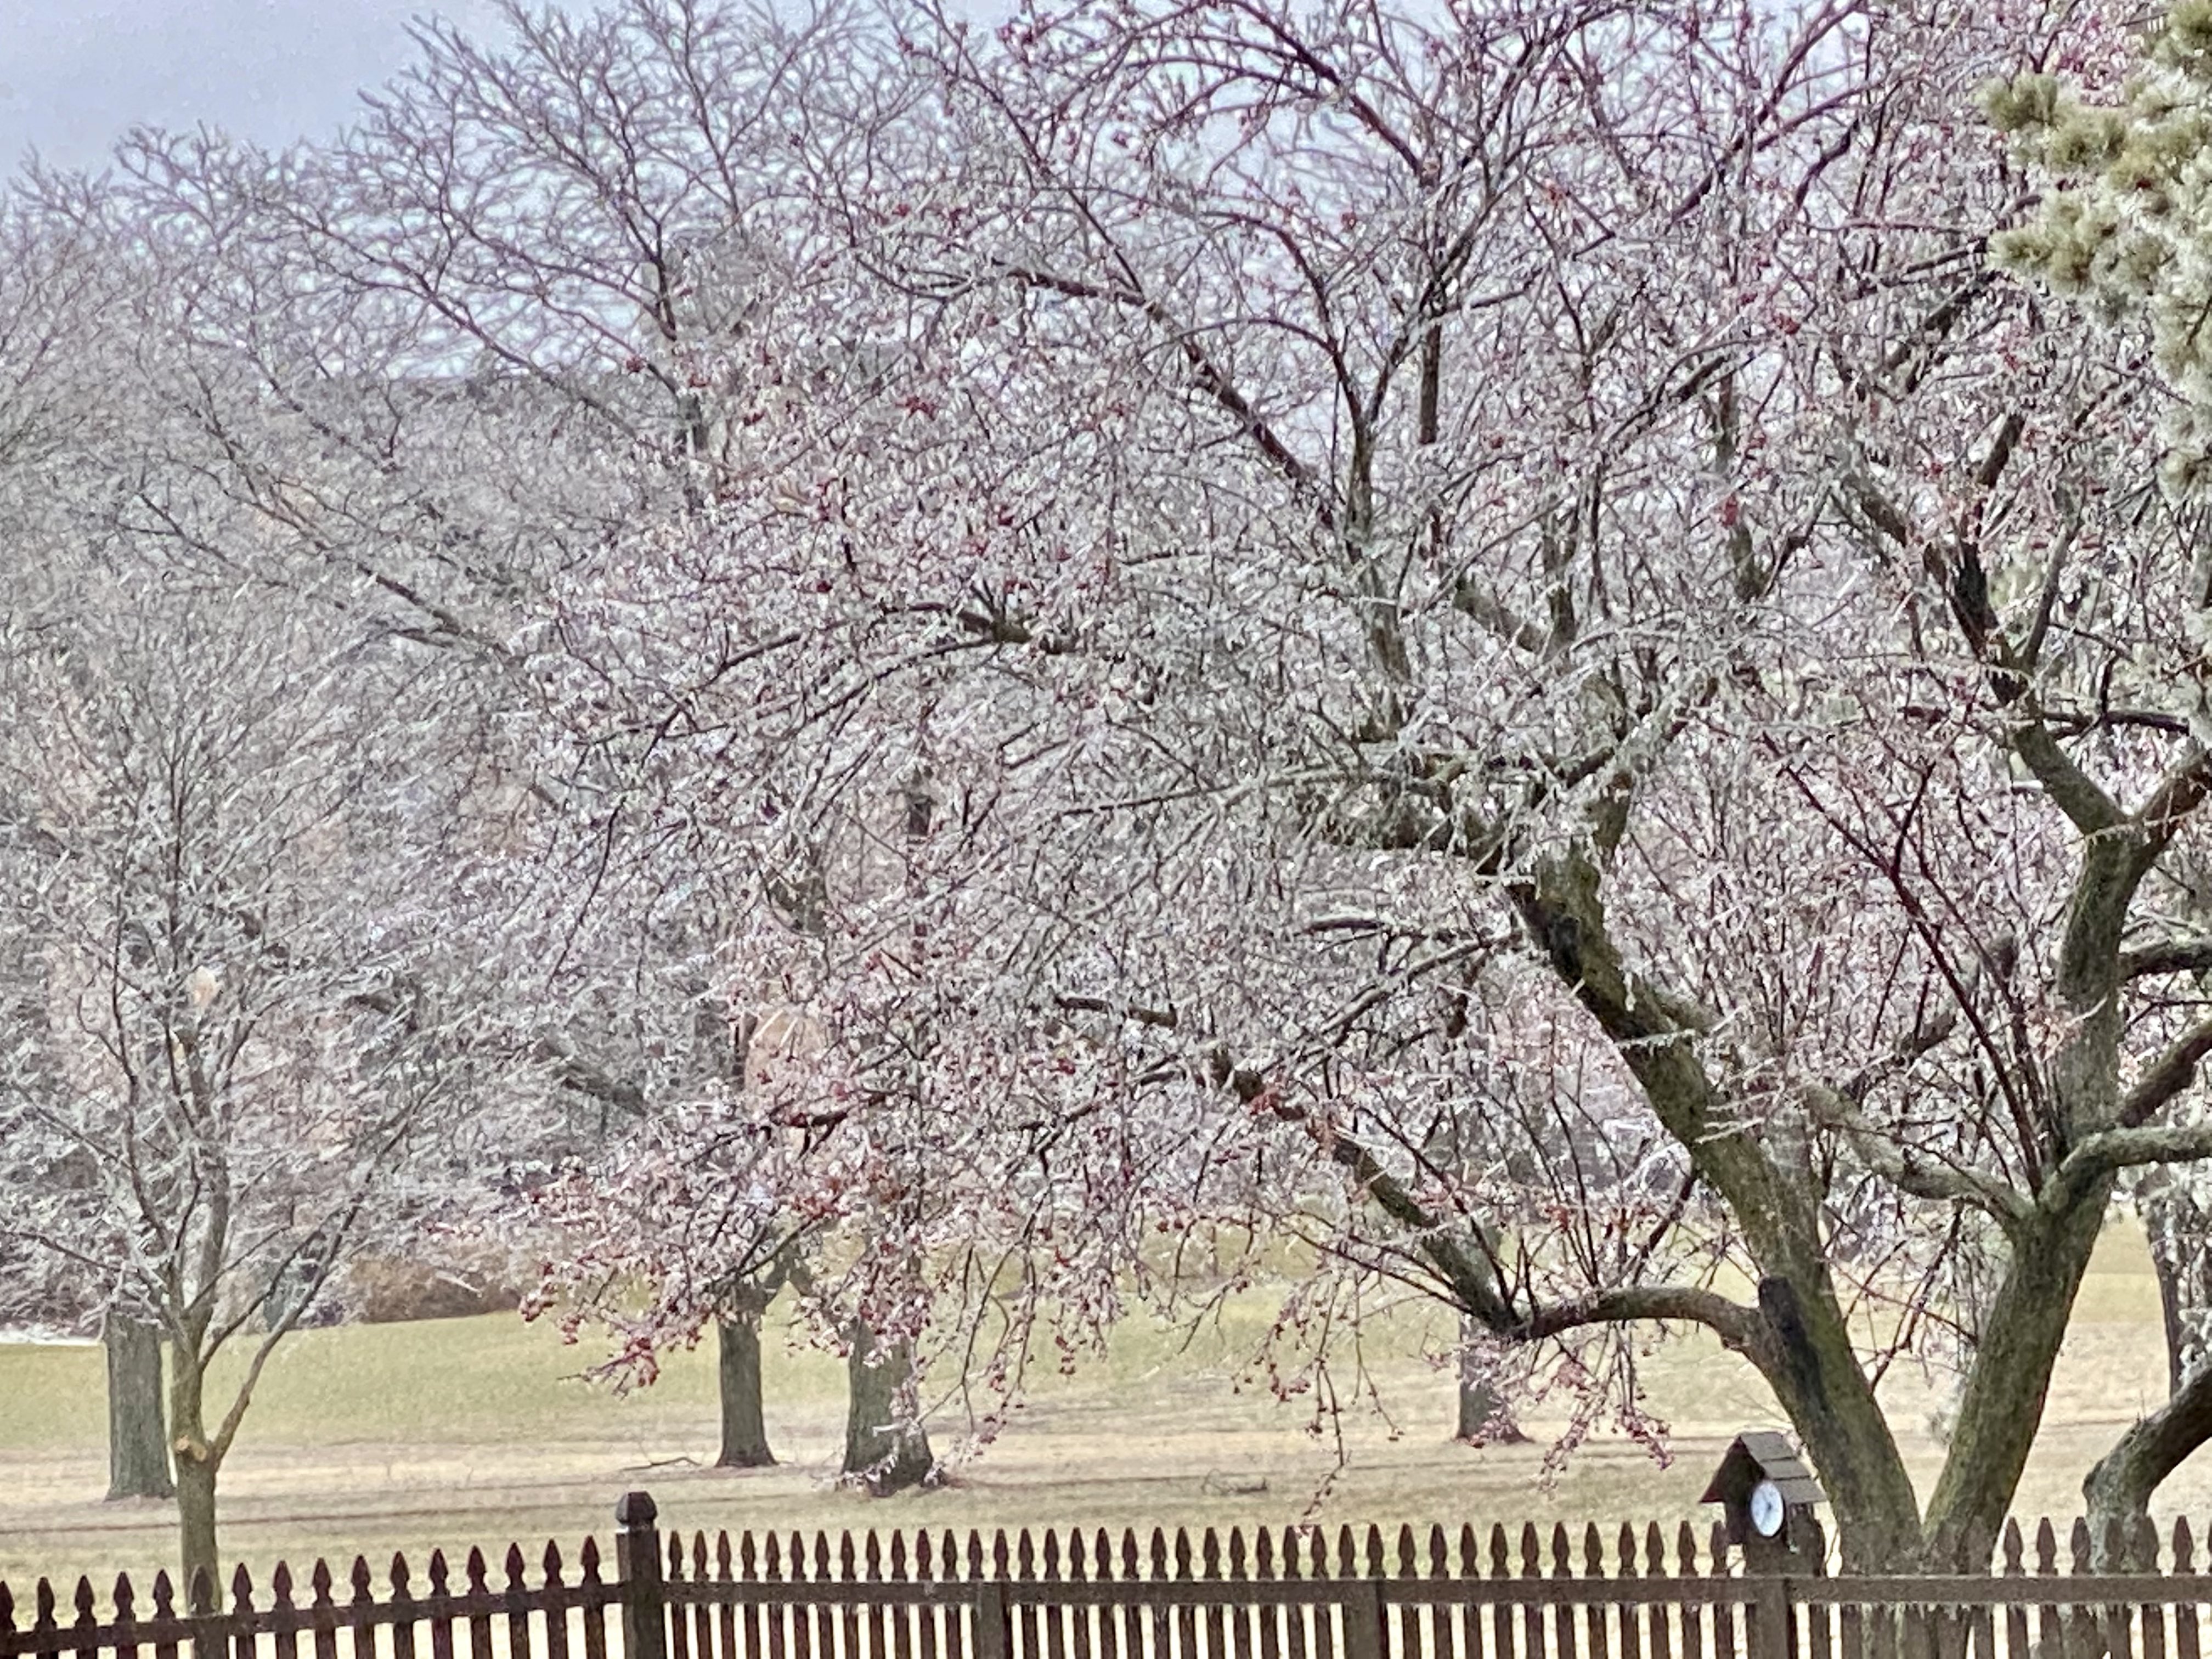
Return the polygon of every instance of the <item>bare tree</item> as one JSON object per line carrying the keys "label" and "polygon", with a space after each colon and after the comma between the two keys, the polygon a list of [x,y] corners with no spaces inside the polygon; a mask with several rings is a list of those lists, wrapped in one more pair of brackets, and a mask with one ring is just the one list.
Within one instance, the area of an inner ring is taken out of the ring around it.
{"label": "bare tree", "polygon": [[[67,543],[47,547],[43,592],[17,585],[1,653],[11,707],[33,712],[0,739],[0,794],[8,801],[6,854],[31,983],[12,990],[42,1017],[9,1057],[4,1144],[10,1189],[21,1194],[0,1230],[103,1285],[116,1317],[153,1321],[169,1347],[168,1410],[186,1577],[215,1571],[216,1482],[271,1351],[325,1298],[333,1274],[364,1243],[393,1240],[449,1200],[455,1169],[433,1153],[429,1128],[481,1081],[455,991],[465,959],[447,897],[470,881],[468,866],[421,857],[451,854],[419,733],[387,715],[404,666],[251,593],[203,587],[155,563],[70,555]],[[243,1378],[228,1395],[210,1395],[210,1365],[234,1340],[249,1350]]]}

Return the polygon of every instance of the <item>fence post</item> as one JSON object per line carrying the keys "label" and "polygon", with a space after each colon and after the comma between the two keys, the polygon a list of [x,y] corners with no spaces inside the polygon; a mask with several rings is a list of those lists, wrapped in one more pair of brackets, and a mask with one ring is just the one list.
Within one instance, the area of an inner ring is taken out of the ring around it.
{"label": "fence post", "polygon": [[648,1492],[633,1492],[619,1499],[614,1514],[619,1529],[617,1538],[617,1571],[622,1591],[622,1623],[624,1659],[667,1659],[662,1567],[656,1504]]}
{"label": "fence post", "polygon": [[1361,1578],[1344,1583],[1341,1601],[1345,1627],[1345,1659],[1384,1659],[1389,1645],[1379,1583],[1374,1578]]}
{"label": "fence post", "polygon": [[1750,1615],[1750,1659],[1793,1659],[1788,1578],[1779,1574],[1762,1574],[1754,1577],[1755,1593]]}
{"label": "fence post", "polygon": [[1008,1599],[1004,1582],[988,1579],[975,1585],[974,1659],[1012,1659],[1011,1625]]}

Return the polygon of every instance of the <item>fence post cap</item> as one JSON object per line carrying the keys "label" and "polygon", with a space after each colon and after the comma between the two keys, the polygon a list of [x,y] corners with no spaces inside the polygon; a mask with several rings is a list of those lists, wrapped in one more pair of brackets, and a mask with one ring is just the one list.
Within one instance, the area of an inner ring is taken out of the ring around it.
{"label": "fence post cap", "polygon": [[657,1518],[657,1506],[650,1493],[640,1491],[625,1493],[617,1503],[614,1516],[618,1526],[631,1529],[651,1528]]}

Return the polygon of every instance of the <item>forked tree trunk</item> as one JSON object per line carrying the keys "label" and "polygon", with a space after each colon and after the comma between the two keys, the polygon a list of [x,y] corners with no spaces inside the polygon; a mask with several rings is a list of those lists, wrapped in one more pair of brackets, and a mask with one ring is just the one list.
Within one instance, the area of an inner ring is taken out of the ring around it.
{"label": "forked tree trunk", "polygon": [[910,1419],[917,1407],[911,1341],[902,1338],[884,1346],[866,1325],[856,1321],[848,1328],[849,1403],[843,1474],[860,1480],[872,1495],[883,1496],[921,1484],[934,1473],[935,1461],[922,1425]]}
{"label": "forked tree trunk", "polygon": [[760,1298],[757,1294],[740,1297],[730,1311],[717,1319],[718,1371],[721,1437],[716,1468],[767,1468],[776,1463],[767,1438],[763,1413]]}
{"label": "forked tree trunk", "polygon": [[103,1324],[102,1344],[106,1357],[110,1484],[106,1495],[108,1501],[141,1498],[167,1498],[175,1495],[168,1462],[161,1341],[156,1327],[112,1311]]}

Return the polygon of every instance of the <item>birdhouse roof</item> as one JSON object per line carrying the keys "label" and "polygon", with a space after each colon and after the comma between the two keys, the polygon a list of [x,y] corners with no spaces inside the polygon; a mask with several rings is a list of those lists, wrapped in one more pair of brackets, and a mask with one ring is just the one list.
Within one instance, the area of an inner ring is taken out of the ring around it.
{"label": "birdhouse roof", "polygon": [[1722,1504],[1746,1494],[1761,1480],[1772,1480],[1788,1505],[1825,1502],[1826,1496],[1787,1435],[1773,1431],[1749,1431],[1735,1437],[1700,1501]]}

